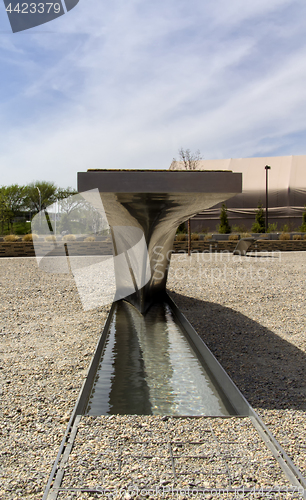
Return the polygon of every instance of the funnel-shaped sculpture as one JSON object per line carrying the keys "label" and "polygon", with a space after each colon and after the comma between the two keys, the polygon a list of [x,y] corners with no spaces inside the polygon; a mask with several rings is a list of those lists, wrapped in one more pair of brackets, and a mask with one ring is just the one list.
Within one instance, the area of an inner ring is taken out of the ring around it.
{"label": "funnel-shaped sculpture", "polygon": [[[135,286],[136,292],[125,298],[143,313],[149,308],[152,303],[162,300],[164,295],[174,238],[178,225],[203,210],[211,207],[229,198],[242,191],[242,174],[226,171],[195,171],[131,170],[90,170],[86,172],[78,173],[78,191],[80,192],[98,188],[109,224],[112,230],[116,233],[116,227],[134,227],[142,230],[147,245],[151,276],[148,282],[140,289]],[[114,245],[116,255],[128,250],[124,245],[130,246],[126,234],[124,238],[114,238],[119,245]],[[117,286],[120,286],[121,277],[116,273]],[[147,266],[146,262],[140,265]]]}

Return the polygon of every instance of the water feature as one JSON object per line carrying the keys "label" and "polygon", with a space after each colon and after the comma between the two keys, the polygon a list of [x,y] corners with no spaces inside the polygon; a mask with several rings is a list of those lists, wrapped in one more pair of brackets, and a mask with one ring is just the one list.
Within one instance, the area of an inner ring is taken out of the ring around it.
{"label": "water feature", "polygon": [[[88,415],[115,414],[224,415],[235,413],[225,402],[222,390],[218,389],[202,358],[193,349],[183,331],[175,320],[168,305],[159,303],[164,296],[174,237],[179,224],[200,211],[208,208],[242,191],[242,175],[226,171],[219,172],[205,171],[140,171],[91,170],[78,173],[78,191],[98,189],[113,239],[114,254],[119,262],[123,255],[130,255],[124,271],[120,265],[114,265],[117,298],[126,298],[117,302],[103,349],[100,364],[90,396],[87,411]],[[135,291],[127,291],[126,284],[128,278],[132,280]],[[145,244],[141,252],[133,252],[142,240]],[[145,280],[139,280],[144,274],[149,277]],[[93,280],[86,275],[87,282]]]}
{"label": "water feature", "polygon": [[[130,251],[138,245],[143,234],[147,249],[146,252],[137,253],[137,264],[129,266],[133,271],[132,281],[135,282],[135,292],[125,293],[127,275],[120,265],[115,265],[116,286],[119,298],[125,298],[137,308],[140,312],[145,313],[159,298],[165,291],[168,271],[174,238],[179,225],[194,215],[219,203],[242,191],[242,174],[226,171],[184,171],[142,170],[95,170],[78,173],[78,192],[84,192],[98,188],[107,220],[113,235],[117,232],[118,238],[113,238],[115,256],[121,256]],[[148,266],[150,270],[150,276],[144,285],[139,286],[137,276],[143,276],[143,271]]]}
{"label": "water feature", "polygon": [[104,346],[94,384],[91,393],[86,413],[90,415],[125,414],[170,415],[227,415],[235,413],[213,381],[211,375],[190,344],[166,303],[155,303],[145,315],[140,314],[132,305],[124,301],[119,301],[116,306]]}

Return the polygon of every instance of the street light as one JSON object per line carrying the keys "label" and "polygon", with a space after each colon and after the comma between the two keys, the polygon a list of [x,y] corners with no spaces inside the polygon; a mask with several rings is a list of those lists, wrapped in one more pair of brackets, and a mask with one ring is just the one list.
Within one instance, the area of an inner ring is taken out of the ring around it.
{"label": "street light", "polygon": [[39,196],[39,221],[40,229],[41,227],[41,192],[39,188],[37,187],[35,188],[38,190]]}
{"label": "street light", "polygon": [[265,219],[265,223],[266,233],[268,229],[268,170],[272,169],[271,168],[271,166],[267,165],[265,166],[266,174],[266,202]]}

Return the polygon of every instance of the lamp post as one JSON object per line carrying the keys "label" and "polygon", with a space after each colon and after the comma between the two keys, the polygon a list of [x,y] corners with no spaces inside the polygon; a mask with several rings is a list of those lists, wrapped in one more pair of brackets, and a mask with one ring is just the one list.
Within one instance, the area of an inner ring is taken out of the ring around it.
{"label": "lamp post", "polygon": [[41,192],[39,188],[37,187],[35,188],[38,190],[39,196],[39,220],[40,230],[41,228]]}
{"label": "lamp post", "polygon": [[54,227],[54,233],[56,237],[56,228],[57,220],[58,204],[58,200],[56,200],[55,205],[55,212]]}
{"label": "lamp post", "polygon": [[268,227],[268,170],[272,169],[271,168],[271,166],[267,165],[265,166],[266,174],[266,202],[265,219],[265,229],[267,233]]}

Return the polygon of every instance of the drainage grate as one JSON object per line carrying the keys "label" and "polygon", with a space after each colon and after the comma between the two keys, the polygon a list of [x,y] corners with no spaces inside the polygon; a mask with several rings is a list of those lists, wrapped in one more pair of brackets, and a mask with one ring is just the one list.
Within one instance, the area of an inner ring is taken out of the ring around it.
{"label": "drainage grate", "polygon": [[62,481],[60,486],[53,488],[53,496],[47,497],[60,499],[77,498],[146,498],[147,493],[152,498],[201,498],[220,490],[225,494],[224,498],[234,498],[243,493],[253,498],[267,497],[268,493],[273,494],[273,498],[303,498],[298,487],[294,487],[286,477],[277,461],[265,445],[249,417],[193,417],[121,416],[109,416],[91,417],[85,416],[80,419],[73,447],[69,455],[64,456],[61,463]]}

